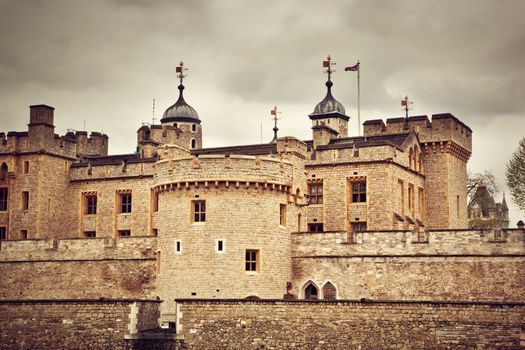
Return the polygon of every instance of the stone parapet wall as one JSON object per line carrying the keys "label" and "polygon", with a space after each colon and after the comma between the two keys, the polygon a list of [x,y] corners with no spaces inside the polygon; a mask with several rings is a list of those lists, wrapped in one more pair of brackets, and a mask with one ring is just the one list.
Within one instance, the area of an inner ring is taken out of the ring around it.
{"label": "stone parapet wall", "polygon": [[150,300],[137,300],[123,299],[121,300],[34,300],[0,301],[0,312],[2,323],[0,330],[0,349],[38,349],[42,350],[51,349],[134,349],[125,338],[129,338],[135,333],[142,331],[156,328],[158,323],[160,301]]}
{"label": "stone parapet wall", "polygon": [[467,230],[433,231],[373,231],[356,233],[338,232],[306,233],[292,233],[292,256],[298,257],[313,256],[379,256],[464,255],[519,255],[525,258],[524,230],[514,229],[510,229],[499,232]]}
{"label": "stone parapet wall", "polygon": [[277,158],[272,158],[238,155],[224,156],[226,155],[202,155],[197,158],[166,159],[159,161],[156,165],[156,170],[155,185],[159,186],[176,182],[182,182],[204,180],[210,181],[210,186],[215,181],[228,180],[233,181],[232,186],[236,181],[247,182],[265,182],[285,185],[292,183],[292,171],[293,165],[289,161]]}
{"label": "stone parapet wall", "polygon": [[19,261],[55,261],[78,260],[96,260],[139,259],[154,259],[157,246],[157,238],[152,236],[140,237],[132,237],[108,238],[62,239],[44,239],[32,240],[0,241],[0,262]]}
{"label": "stone parapet wall", "polygon": [[517,349],[523,346],[523,319],[525,315],[525,305],[521,303],[460,303],[412,302],[361,302],[353,301],[319,302],[266,300],[256,301],[234,300],[187,300],[178,300],[178,337],[183,338],[187,349],[369,349],[470,349],[474,348],[493,349]]}
{"label": "stone parapet wall", "polygon": [[115,164],[92,165],[88,163],[87,166],[80,166],[76,165],[70,169],[70,181],[83,181],[106,180],[135,177],[153,177],[154,173],[154,163],[149,160],[141,162],[138,158],[136,161],[128,163],[122,161]]}

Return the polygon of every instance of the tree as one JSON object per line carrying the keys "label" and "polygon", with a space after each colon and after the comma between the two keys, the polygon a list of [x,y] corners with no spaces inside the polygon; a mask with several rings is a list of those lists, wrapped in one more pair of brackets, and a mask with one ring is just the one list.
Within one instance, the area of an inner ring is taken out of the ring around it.
{"label": "tree", "polygon": [[470,205],[475,198],[475,196],[478,185],[482,184],[486,186],[488,191],[493,197],[498,194],[500,190],[494,175],[490,170],[486,170],[482,173],[478,173],[472,174],[469,173],[467,181],[467,194],[468,204]]}
{"label": "tree", "polygon": [[506,182],[513,200],[520,209],[525,212],[525,138],[522,138],[519,143],[518,148],[513,154],[506,167]]}

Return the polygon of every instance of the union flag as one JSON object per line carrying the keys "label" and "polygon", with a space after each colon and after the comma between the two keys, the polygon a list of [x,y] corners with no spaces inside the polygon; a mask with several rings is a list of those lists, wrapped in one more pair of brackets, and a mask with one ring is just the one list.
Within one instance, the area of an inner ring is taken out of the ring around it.
{"label": "union flag", "polygon": [[358,63],[353,66],[349,66],[344,69],[346,71],[358,71],[359,69],[359,63]]}

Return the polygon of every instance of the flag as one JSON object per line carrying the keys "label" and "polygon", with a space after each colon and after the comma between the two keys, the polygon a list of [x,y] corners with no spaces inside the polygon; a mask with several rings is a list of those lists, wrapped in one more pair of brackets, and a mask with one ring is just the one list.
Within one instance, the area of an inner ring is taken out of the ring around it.
{"label": "flag", "polygon": [[325,60],[324,62],[323,60],[323,68],[327,68],[330,67],[330,62],[329,60]]}
{"label": "flag", "polygon": [[276,109],[272,109],[271,111],[271,115],[276,115]]}
{"label": "flag", "polygon": [[176,73],[182,73],[182,66],[177,66],[176,69]]}
{"label": "flag", "polygon": [[344,69],[346,71],[358,71],[359,69],[359,63],[357,63],[357,64],[353,66],[349,66]]}
{"label": "flag", "polygon": [[405,99],[403,100],[401,100],[401,106],[407,106],[407,100]]}

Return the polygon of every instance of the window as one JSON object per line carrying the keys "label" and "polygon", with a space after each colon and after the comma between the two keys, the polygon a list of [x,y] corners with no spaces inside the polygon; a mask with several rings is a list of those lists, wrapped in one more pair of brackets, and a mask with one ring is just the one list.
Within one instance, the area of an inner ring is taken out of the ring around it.
{"label": "window", "polygon": [[192,132],[195,132],[196,130],[196,124],[192,124]]}
{"label": "window", "polygon": [[404,215],[405,200],[404,195],[404,183],[403,181],[399,179],[398,182],[399,192],[400,200],[400,204],[401,214]]}
{"label": "window", "polygon": [[326,300],[336,300],[336,298],[337,292],[335,287],[331,282],[327,282],[323,287],[322,289],[323,295],[323,299]]}
{"label": "window", "polygon": [[191,149],[197,148],[196,147],[196,141],[197,140],[193,139],[191,141]]}
{"label": "window", "polygon": [[309,223],[308,226],[308,231],[311,232],[323,232],[323,223]]}
{"label": "window", "polygon": [[27,239],[28,237],[28,231],[26,230],[20,230],[20,239]]}
{"label": "window", "polygon": [[7,231],[6,227],[0,227],[0,240],[7,240]]}
{"label": "window", "polygon": [[363,232],[367,230],[367,223],[365,222],[351,222],[352,232]]}
{"label": "window", "polygon": [[7,211],[8,207],[8,188],[0,188],[0,211]]}
{"label": "window", "polygon": [[23,191],[22,194],[22,210],[28,210],[29,208],[29,192],[27,191]]}
{"label": "window", "polygon": [[311,183],[308,185],[309,193],[309,204],[322,204],[323,202],[323,183]]}
{"label": "window", "polygon": [[225,248],[225,244],[224,240],[216,240],[216,251],[217,253],[221,253],[224,252]]}
{"label": "window", "polygon": [[88,194],[84,194],[84,213],[87,215],[92,215],[96,214],[97,210],[97,194],[95,193],[90,193]]}
{"label": "window", "polygon": [[131,213],[132,209],[132,193],[130,192],[123,192],[119,194],[120,213]]}
{"label": "window", "polygon": [[85,231],[84,233],[84,237],[87,238],[95,238],[96,236],[96,232],[94,231]]}
{"label": "window", "polygon": [[318,295],[318,289],[314,284],[310,282],[305,289],[304,293],[306,301],[307,300],[316,300],[319,298]]}
{"label": "window", "polygon": [[352,203],[362,203],[366,202],[366,182],[362,181],[358,181],[360,182],[352,182],[351,185],[351,195]]}
{"label": "window", "polygon": [[181,241],[175,241],[175,253],[180,254],[182,251],[182,245]]}
{"label": "window", "polygon": [[118,233],[120,237],[127,237],[131,236],[131,230],[119,230]]}
{"label": "window", "polygon": [[408,201],[409,211],[412,215],[413,217],[414,213],[414,186],[411,184],[409,184],[408,189]]}
{"label": "window", "polygon": [[424,216],[424,190],[421,188],[419,188],[418,191],[418,195],[419,205],[418,210],[419,208],[419,214],[420,218],[423,218]]}
{"label": "window", "polygon": [[456,215],[459,219],[460,216],[460,197],[458,194],[456,197]]}
{"label": "window", "polygon": [[196,200],[192,201],[192,214],[193,222],[205,222],[206,216],[206,205],[205,200]]}
{"label": "window", "polygon": [[259,250],[246,250],[245,257],[245,270],[248,272],[258,272],[259,270]]}
{"label": "window", "polygon": [[286,224],[286,204],[280,204],[279,211],[279,222],[281,226],[285,226]]}
{"label": "window", "polygon": [[28,174],[29,172],[30,167],[29,169],[30,164],[29,161],[24,161],[23,166],[23,172],[24,174]]}

